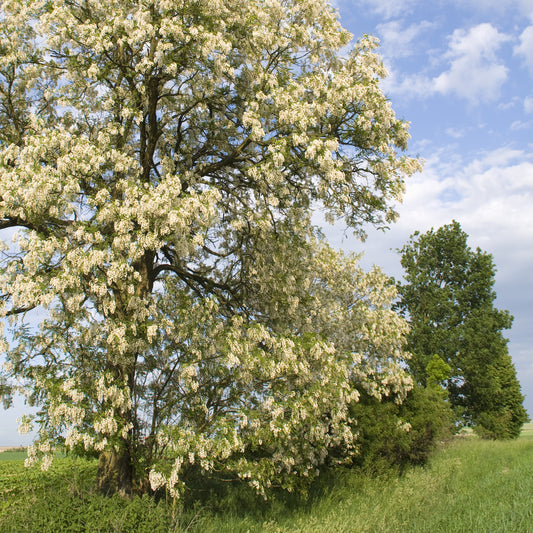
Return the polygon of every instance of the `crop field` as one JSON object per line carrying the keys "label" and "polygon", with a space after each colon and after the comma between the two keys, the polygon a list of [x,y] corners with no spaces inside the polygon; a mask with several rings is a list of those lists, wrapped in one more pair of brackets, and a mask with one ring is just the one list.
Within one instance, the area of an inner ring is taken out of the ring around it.
{"label": "crop field", "polygon": [[157,501],[146,496],[125,500],[103,497],[93,491],[96,462],[68,457],[57,458],[47,474],[35,469],[25,469],[20,451],[0,453],[0,532],[11,532],[161,532],[233,533],[246,532],[340,532],[431,532],[456,533],[472,532],[533,533],[533,424],[524,428],[523,437],[513,441],[486,441],[473,437],[459,438],[437,451],[426,466],[411,468],[401,474],[392,470],[376,473],[353,470],[339,470],[325,475],[306,499],[277,495],[266,503],[242,486],[220,493],[215,492],[199,501],[182,504],[162,499]]}

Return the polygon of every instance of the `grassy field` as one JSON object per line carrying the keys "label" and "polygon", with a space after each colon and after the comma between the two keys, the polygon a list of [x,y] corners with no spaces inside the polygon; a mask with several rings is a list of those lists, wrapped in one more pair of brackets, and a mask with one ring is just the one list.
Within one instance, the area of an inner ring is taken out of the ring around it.
{"label": "grassy field", "polygon": [[524,425],[522,431],[521,438],[532,439],[533,441],[533,423],[529,423]]}
{"label": "grassy field", "polygon": [[473,437],[458,439],[435,454],[427,466],[408,469],[401,477],[395,471],[377,475],[363,474],[357,471],[342,471],[324,477],[306,502],[279,497],[265,503],[245,489],[237,489],[182,510],[179,506],[163,500],[156,502],[146,497],[124,501],[95,494],[92,489],[96,463],[64,457],[54,463],[49,474],[25,469],[17,452],[3,452],[0,463],[0,531],[5,532],[151,532],[243,533],[248,532],[337,533],[436,532],[451,533],[478,532],[533,533],[533,424],[524,427],[523,437],[515,441],[483,441]]}

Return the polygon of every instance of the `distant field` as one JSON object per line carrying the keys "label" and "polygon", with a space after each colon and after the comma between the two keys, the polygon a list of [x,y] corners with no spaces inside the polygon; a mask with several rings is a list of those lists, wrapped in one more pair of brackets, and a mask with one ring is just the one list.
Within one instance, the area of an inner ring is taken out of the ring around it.
{"label": "distant field", "polygon": [[523,426],[521,437],[524,438],[533,439],[533,423],[528,423]]}
{"label": "distant field", "polygon": [[26,458],[26,453],[24,448],[14,448],[7,447],[3,448],[0,448],[0,461],[22,459]]}
{"label": "distant field", "polygon": [[266,503],[244,488],[227,490],[224,494],[214,494],[202,504],[190,505],[184,509],[164,499],[157,502],[148,497],[123,500],[97,495],[92,489],[96,467],[96,462],[63,457],[54,462],[49,473],[24,468],[17,452],[3,452],[0,464],[0,531],[6,533],[70,531],[157,533],[177,532],[214,533],[465,533],[533,533],[533,424],[528,424],[521,439],[510,441],[484,441],[477,438],[458,439],[435,454],[427,466],[411,468],[400,476],[394,471],[373,475],[355,470],[338,471],[327,476],[313,489],[307,501],[279,496]]}

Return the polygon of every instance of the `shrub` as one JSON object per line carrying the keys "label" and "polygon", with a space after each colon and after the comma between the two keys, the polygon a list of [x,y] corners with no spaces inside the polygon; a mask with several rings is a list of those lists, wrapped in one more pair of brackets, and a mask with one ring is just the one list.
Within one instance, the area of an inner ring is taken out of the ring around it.
{"label": "shrub", "polygon": [[357,422],[358,434],[359,455],[355,463],[360,466],[374,469],[394,465],[420,464],[424,463],[435,446],[441,441],[450,437],[452,433],[452,411],[441,391],[434,387],[423,387],[416,384],[400,406],[391,397],[382,401],[364,394],[358,403],[352,406],[351,414]]}

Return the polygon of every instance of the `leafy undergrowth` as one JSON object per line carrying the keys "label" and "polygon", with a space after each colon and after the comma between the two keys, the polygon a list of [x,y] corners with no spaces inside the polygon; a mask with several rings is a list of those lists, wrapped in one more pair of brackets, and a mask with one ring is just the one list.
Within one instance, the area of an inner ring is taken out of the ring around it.
{"label": "leafy undergrowth", "polygon": [[16,533],[29,532],[119,532],[151,532],[155,533],[172,531],[172,506],[168,506],[163,502],[158,503],[148,497],[125,500],[104,497],[94,492],[93,488],[96,471],[96,461],[69,458],[61,458],[54,461],[49,471],[45,473],[35,468],[26,469],[20,460],[0,462],[0,531]]}
{"label": "leafy undergrowth", "polygon": [[265,503],[244,487],[220,488],[215,486],[200,500],[188,501],[185,509],[165,499],[157,501],[147,496],[125,500],[100,496],[92,490],[96,468],[95,462],[64,457],[54,462],[48,473],[25,469],[21,460],[5,460],[0,463],[0,531],[5,532],[151,532],[237,533],[242,532],[340,532],[446,532],[498,532],[533,533],[533,511],[530,500],[533,489],[533,441],[526,436],[516,441],[483,441],[476,438],[458,439],[434,455],[427,466],[409,469],[401,475],[392,470],[372,474],[354,470],[330,472],[312,490],[307,500],[277,496]]}

